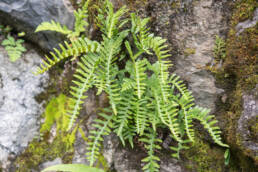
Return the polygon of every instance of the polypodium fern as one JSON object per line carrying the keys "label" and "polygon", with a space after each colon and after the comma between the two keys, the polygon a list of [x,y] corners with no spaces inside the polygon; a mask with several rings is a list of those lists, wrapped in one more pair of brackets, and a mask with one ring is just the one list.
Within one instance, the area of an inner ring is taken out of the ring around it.
{"label": "polypodium fern", "polygon": [[[160,149],[160,144],[161,140],[156,137],[158,137],[157,130],[168,128],[171,136],[177,143],[178,147],[170,147],[175,152],[172,156],[179,158],[180,149],[186,149],[194,140],[194,132],[193,119],[197,119],[207,129],[215,143],[224,147],[229,147],[222,142],[219,129],[215,124],[217,121],[213,119],[214,116],[208,114],[208,110],[195,106],[192,94],[180,78],[174,74],[170,75],[169,69],[172,65],[168,58],[170,56],[166,40],[149,32],[149,28],[147,26],[149,19],[142,19],[134,14],[132,14],[129,20],[124,14],[128,11],[125,6],[115,11],[111,2],[104,0],[102,9],[100,8],[97,20],[99,28],[102,33],[102,38],[99,42],[91,40],[83,36],[69,42],[65,42],[65,46],[60,45],[60,50],[55,49],[50,53],[52,57],[44,61],[37,73],[43,73],[55,64],[61,60],[68,57],[78,57],[79,60],[70,93],[72,97],[70,102],[68,113],[70,117],[70,124],[68,129],[72,128],[74,122],[80,111],[87,90],[92,87],[98,89],[98,94],[104,92],[108,95],[110,107],[104,110],[93,123],[94,130],[90,131],[88,147],[87,158],[92,166],[97,159],[99,154],[103,136],[108,134],[112,131],[118,136],[124,146],[128,141],[133,148],[133,141],[135,136],[139,137],[139,141],[144,144],[147,153],[147,157],[143,159],[144,165],[143,170],[153,172],[159,169],[159,159],[156,154],[155,150]],[[155,63],[150,63],[147,58],[151,55],[158,59]],[[84,17],[87,17],[87,9],[82,9],[77,11],[85,14]],[[131,29],[124,25],[131,20]],[[132,37],[134,39],[129,41],[128,37]]]}

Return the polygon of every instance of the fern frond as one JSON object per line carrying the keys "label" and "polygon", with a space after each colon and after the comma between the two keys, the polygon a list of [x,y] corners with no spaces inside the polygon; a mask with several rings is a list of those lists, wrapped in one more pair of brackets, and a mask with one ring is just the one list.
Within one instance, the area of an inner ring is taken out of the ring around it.
{"label": "fern frond", "polygon": [[129,121],[132,120],[133,115],[132,108],[132,103],[131,105],[132,99],[132,94],[131,96],[130,92],[125,92],[119,96],[121,96],[121,99],[119,103],[117,116],[115,120],[114,128],[115,128],[114,130],[117,134],[120,138],[121,136],[121,134],[125,127],[128,127]]}
{"label": "fern frond", "polygon": [[124,127],[119,137],[124,147],[126,143],[127,140],[129,142],[131,147],[133,148],[134,147],[133,138],[136,134],[135,131],[135,126],[131,124],[127,125],[129,126]]}
{"label": "fern frond", "polygon": [[66,45],[64,46],[61,44],[59,44],[60,50],[54,48],[54,51],[50,52],[51,57],[45,56],[46,58],[40,66],[35,73],[36,74],[41,74],[48,70],[61,60],[71,56],[78,56],[78,55],[83,53],[87,53],[92,52],[90,53],[98,52],[100,49],[100,45],[98,42],[89,40],[90,39],[84,38],[86,39],[78,38],[80,39],[71,42],[71,44],[65,41],[64,44]]}
{"label": "fern frond", "polygon": [[116,79],[117,71],[114,69],[117,69],[117,66],[112,63],[117,60],[118,53],[119,53],[121,49],[121,45],[124,39],[128,34],[128,33],[127,29],[117,35],[117,37],[110,39],[104,36],[103,39],[102,45],[103,45],[100,51],[102,57],[103,63],[102,69],[103,68],[102,74],[104,74],[105,78],[104,77],[105,83],[105,90],[108,94],[109,96],[109,100],[112,107],[114,113],[117,114],[117,104],[119,103],[120,99],[120,87],[116,81]]}
{"label": "fern frond", "polygon": [[152,172],[158,172],[160,167],[158,163],[161,160],[155,154],[155,150],[160,149],[162,148],[158,145],[158,144],[162,142],[160,139],[156,138],[156,132],[154,130],[151,129],[147,130],[147,133],[144,133],[144,137],[139,140],[141,141],[145,144],[145,148],[146,148],[148,152],[148,156],[141,161],[146,163],[142,169],[145,171]]}
{"label": "fern frond", "polygon": [[[106,8],[102,11],[103,10],[99,10],[100,14],[98,15],[99,25],[99,26],[101,30],[106,36],[106,37],[110,39],[111,38],[119,32],[118,29],[122,27],[128,20],[127,19],[123,20],[120,20],[123,15],[129,10],[124,6],[118,10],[119,11],[114,12],[114,8],[111,2],[107,0],[105,2],[104,8]],[[120,26],[117,25],[120,23]]]}
{"label": "fern frond", "polygon": [[134,76],[136,84],[134,84],[134,88],[136,91],[136,93],[139,99],[141,99],[142,94],[143,95],[146,85],[147,84],[143,81],[146,80],[147,76],[145,72],[146,70],[146,65],[144,60],[137,60],[134,64],[134,70],[135,68],[134,75]]}
{"label": "fern frond", "polygon": [[[94,121],[93,127],[95,127],[95,130],[90,130],[90,136],[88,137],[90,140],[88,143],[88,145],[87,150],[90,151],[86,153],[87,157],[86,157],[89,162],[90,162],[90,166],[93,166],[94,163],[97,159],[99,155],[100,146],[102,145],[99,143],[103,141],[103,136],[107,135],[111,132],[110,128],[112,128],[112,120],[114,116],[114,115],[110,109],[104,109],[104,112],[98,114],[99,118]],[[112,115],[109,115],[110,114]]]}
{"label": "fern frond", "polygon": [[209,115],[207,114],[211,111],[210,110],[196,106],[188,112],[192,114],[192,118],[199,120],[204,127],[204,128],[208,130],[208,132],[212,138],[214,142],[223,147],[229,147],[228,145],[223,143],[222,140],[221,135],[221,131],[219,127],[218,126],[214,126],[218,121],[214,119],[214,115]]}
{"label": "fern frond", "polygon": [[87,26],[89,25],[87,21],[86,21],[88,17],[88,6],[91,0],[87,0],[84,4],[83,7],[78,9],[79,10],[74,11],[75,20],[74,29],[74,33],[71,34],[70,37],[77,37],[81,35],[79,34],[85,31]]}
{"label": "fern frond", "polygon": [[177,76],[174,74],[170,77],[169,82],[170,83],[171,83],[173,87],[177,89],[181,95],[181,97],[180,98],[176,98],[175,95],[173,100],[177,102],[179,104],[184,117],[183,120],[185,125],[185,129],[188,137],[193,143],[194,139],[194,131],[193,129],[191,113],[188,112],[188,110],[194,106],[194,102],[193,104],[194,99],[191,92],[189,91],[188,90],[182,80],[179,80],[179,76]]}
{"label": "fern frond", "polygon": [[66,35],[68,35],[72,33],[72,31],[68,29],[65,25],[63,26],[59,23],[52,20],[49,22],[43,22],[39,25],[38,26],[35,31],[35,32],[46,31],[53,31]]}
{"label": "fern frond", "polygon": [[170,104],[164,103],[162,101],[158,95],[156,91],[154,91],[154,97],[156,106],[156,110],[159,117],[163,123],[164,124],[169,127],[170,130],[172,134],[176,141],[180,142],[182,141],[180,135],[180,130],[179,125],[177,120],[177,116],[178,112],[177,105]]}
{"label": "fern frond", "polygon": [[154,35],[153,34],[149,34],[149,30],[151,30],[147,27],[147,23],[148,23],[150,19],[148,18],[141,19],[141,18],[135,15],[135,13],[132,13],[131,16],[131,25],[132,23],[131,32],[133,33],[134,43],[136,44],[137,48],[144,51],[148,54],[151,54],[150,50],[149,52],[150,44],[151,40],[152,40]]}
{"label": "fern frond", "polygon": [[169,50],[167,49],[168,47],[169,46],[165,44],[166,41],[167,40],[160,37],[153,37],[153,39],[151,39],[150,45],[149,45],[152,49],[160,62],[161,60],[171,56],[172,55],[168,54]]}
{"label": "fern frond", "polygon": [[134,85],[135,83],[133,79],[129,78],[125,78],[123,79],[122,90],[120,91],[124,92],[122,91],[126,91],[134,88],[135,86]]}
{"label": "fern frond", "polygon": [[148,116],[147,114],[151,112],[148,112],[147,103],[148,103],[146,99],[144,98],[141,99],[133,98],[132,104],[133,104],[134,117],[136,128],[137,134],[141,135],[143,134],[145,129],[147,128],[149,124],[147,123],[148,121]]}
{"label": "fern frond", "polygon": [[161,93],[163,100],[165,103],[168,102],[169,97],[170,95],[169,90],[170,92],[170,88],[168,80],[169,76],[168,68],[171,66],[170,61],[161,61],[157,62],[159,65],[159,70],[158,79],[160,87]]}
{"label": "fern frond", "polygon": [[188,90],[186,86],[183,82],[184,81],[180,80],[180,77],[175,74],[172,74],[169,79],[169,83],[171,83],[180,93],[187,101],[188,99],[189,104],[191,101],[193,104],[194,98],[192,94],[191,91]]}
{"label": "fern frond", "polygon": [[172,157],[174,157],[178,159],[180,158],[180,151],[184,149],[189,149],[189,147],[185,144],[192,142],[189,140],[183,140],[182,142],[178,142],[178,146],[177,147],[173,146],[170,147],[171,151],[172,150],[176,152],[172,154]]}
{"label": "fern frond", "polygon": [[76,118],[79,113],[81,108],[80,106],[83,102],[83,101],[86,97],[84,94],[92,85],[93,76],[95,71],[98,66],[99,62],[99,58],[98,54],[89,53],[88,55],[81,58],[81,62],[78,62],[78,67],[75,74],[74,75],[75,80],[71,81],[73,82],[75,86],[71,86],[70,89],[70,93],[72,96],[72,103],[69,104],[69,109],[68,113],[70,117],[70,121],[68,126],[68,130],[70,130]]}

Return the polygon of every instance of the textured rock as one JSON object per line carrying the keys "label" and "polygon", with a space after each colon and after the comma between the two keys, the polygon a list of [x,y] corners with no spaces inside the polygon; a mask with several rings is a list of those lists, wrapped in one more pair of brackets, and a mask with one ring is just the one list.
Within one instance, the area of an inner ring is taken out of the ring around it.
{"label": "textured rock", "polygon": [[22,31],[26,33],[25,37],[29,40],[35,43],[45,50],[48,50],[56,46],[61,40],[61,35],[51,32],[46,32],[34,33],[35,29],[41,22],[53,20],[60,22],[62,24],[67,25],[70,29],[73,25],[74,18],[72,12],[63,0],[18,0],[20,1],[14,0],[4,0],[0,2],[0,23],[11,25],[15,30]]}
{"label": "textured rock", "polygon": [[[107,162],[112,169],[117,171],[120,172],[136,172],[140,171],[144,164],[140,161],[147,155],[142,149],[135,147],[133,148],[135,149],[128,148],[130,147],[125,148],[121,145],[120,140],[115,135],[111,134],[111,135],[105,137],[103,145],[104,145],[103,150],[103,155],[107,161]],[[160,172],[183,172],[182,167],[178,164],[177,160],[174,159],[169,156],[161,156]]]}
{"label": "textured rock", "polygon": [[245,21],[238,23],[236,27],[237,35],[238,35],[244,31],[245,29],[250,28],[256,25],[258,21],[258,8],[256,8],[255,12],[254,10],[253,18],[251,19],[249,19]]}
{"label": "textured rock", "polygon": [[[247,154],[253,159],[257,161],[258,153],[258,143],[257,136],[258,108],[258,84],[255,89],[249,94],[244,94],[242,98],[243,100],[243,111],[238,121],[237,133],[239,133],[241,141],[241,145],[244,152],[248,152]],[[255,127],[254,131],[250,128]]]}
{"label": "textured rock", "polygon": [[35,100],[35,96],[42,92],[44,87],[47,83],[48,76],[47,74],[36,76],[32,73],[32,68],[39,64],[40,58],[36,51],[31,50],[23,55],[25,56],[13,63],[11,63],[4,49],[0,47],[0,116],[0,164],[4,167],[7,159],[10,154],[16,155],[22,151],[37,133],[38,125],[39,122],[38,119],[42,112],[42,106]]}
{"label": "textured rock", "polygon": [[39,168],[42,170],[48,167],[55,165],[62,164],[62,159],[61,158],[57,158],[52,161],[48,161],[42,164],[41,164]]}
{"label": "textured rock", "polygon": [[[227,31],[227,25],[224,6],[226,1],[215,2],[211,0],[194,1],[190,0],[181,1],[183,2],[175,9],[171,8],[171,4],[167,1],[152,0],[145,6],[143,5],[138,8],[142,16],[147,17],[151,17],[151,30],[156,34],[168,39],[168,42],[173,50],[172,52],[173,56],[171,59],[175,65],[175,72],[181,76],[187,82],[189,87],[193,92],[196,99],[196,103],[202,106],[209,108],[213,111],[215,111],[215,102],[217,98],[223,91],[223,90],[216,87],[214,78],[211,73],[206,70],[205,67],[213,62],[213,49],[216,35],[223,36]],[[112,169],[121,172],[132,172],[141,171],[142,164],[141,161],[146,155],[143,149],[136,148],[133,150],[127,147],[125,148],[121,145],[120,141],[113,135],[105,137],[103,145],[103,155]],[[185,171],[183,167],[180,166],[176,160],[167,155],[162,154],[160,171],[165,172],[174,172]],[[79,155],[85,156],[85,151],[80,147],[76,154],[77,160],[73,162],[83,162],[87,163],[87,161],[81,159]],[[167,145],[171,144],[172,140],[167,138],[164,142],[163,147],[168,147]],[[113,0],[113,3],[121,7],[124,1]],[[186,54],[185,49],[192,49],[194,53]],[[81,145],[81,143],[76,145]]]}
{"label": "textured rock", "polygon": [[[193,2],[187,7],[188,12],[184,13],[180,13],[174,16],[169,17],[172,23],[172,27],[171,31],[170,40],[174,45],[176,45],[180,52],[175,56],[176,60],[175,66],[177,70],[175,72],[181,76],[189,84],[189,88],[193,93],[197,104],[201,106],[209,108],[213,111],[215,110],[215,102],[219,94],[224,91],[215,86],[215,80],[211,73],[206,70],[205,67],[211,64],[213,60],[213,52],[215,37],[217,35],[224,32],[227,28],[227,23],[223,20],[223,16],[222,7],[223,3],[219,2],[218,1],[215,5],[212,0],[204,0],[202,1]],[[195,50],[193,54],[186,54],[185,51],[190,48]]]}

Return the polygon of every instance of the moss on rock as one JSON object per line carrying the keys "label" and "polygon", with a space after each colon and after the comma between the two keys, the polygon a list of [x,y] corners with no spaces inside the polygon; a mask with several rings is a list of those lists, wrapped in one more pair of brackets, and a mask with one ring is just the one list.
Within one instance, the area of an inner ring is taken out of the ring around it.
{"label": "moss on rock", "polygon": [[[38,170],[40,164],[49,161],[53,160],[59,157],[63,160],[63,163],[71,163],[72,161],[74,149],[72,146],[75,140],[75,133],[66,133],[63,129],[63,127],[66,123],[63,117],[64,107],[66,107],[66,96],[62,94],[57,97],[58,98],[53,98],[48,104],[45,112],[43,116],[46,120],[44,124],[42,125],[40,130],[42,137],[38,139],[34,139],[29,145],[27,149],[16,159],[15,164],[17,168],[17,172],[26,172],[32,169]],[[51,142],[51,135],[50,131],[54,123],[56,123],[56,135]]]}
{"label": "moss on rock", "polygon": [[[255,167],[255,160],[253,160],[248,157],[249,153],[243,147],[240,135],[236,133],[238,125],[238,121],[242,113],[243,109],[243,104],[242,100],[243,94],[248,92],[255,88],[256,84],[258,83],[257,66],[257,55],[258,51],[257,46],[258,34],[258,23],[253,27],[246,29],[238,35],[236,29],[236,25],[244,20],[249,19],[253,17],[253,13],[258,4],[256,0],[240,0],[235,3],[234,10],[232,15],[230,28],[227,36],[226,45],[226,57],[224,62],[222,68],[215,73],[218,84],[223,87],[227,94],[227,102],[221,103],[218,107],[220,110],[221,115],[225,121],[224,129],[225,129],[227,143],[229,143],[231,148],[231,152],[233,152],[234,161],[238,161],[237,166],[243,171],[254,171]],[[250,131],[255,130],[255,127]]]}
{"label": "moss on rock", "polygon": [[40,141],[38,139],[34,139],[30,144],[24,153],[16,159],[15,163],[16,169],[17,172],[26,172],[31,171],[31,169],[39,170],[39,165],[44,162],[53,160],[58,157],[61,157],[64,163],[70,163],[72,162],[73,152],[73,148],[67,149],[66,145],[61,138],[55,138],[53,142],[51,143],[50,143],[46,140],[45,139]]}
{"label": "moss on rock", "polygon": [[228,169],[234,172],[235,166],[231,161],[231,164],[227,167],[226,168],[224,157],[224,149],[219,147],[215,145],[212,145],[204,140],[204,138],[200,137],[204,134],[196,133],[197,135],[195,141],[195,142],[190,149],[183,151],[182,156],[183,154],[183,163],[188,170],[200,172],[221,172],[226,170],[224,169]]}

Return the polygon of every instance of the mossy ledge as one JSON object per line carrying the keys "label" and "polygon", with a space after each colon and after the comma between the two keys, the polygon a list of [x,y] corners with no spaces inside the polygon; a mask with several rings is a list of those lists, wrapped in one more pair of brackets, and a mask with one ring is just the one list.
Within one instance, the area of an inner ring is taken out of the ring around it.
{"label": "mossy ledge", "polygon": [[[215,75],[218,85],[222,87],[226,92],[226,100],[218,102],[217,106],[222,119],[226,120],[223,125],[224,130],[227,142],[231,148],[231,163],[236,162],[237,168],[243,171],[255,171],[256,166],[258,165],[258,161],[254,160],[249,157],[249,152],[244,150],[241,143],[241,139],[240,135],[236,133],[238,122],[243,110],[242,106],[243,106],[242,96],[248,93],[255,88],[258,82],[257,67],[257,55],[258,23],[253,27],[246,29],[237,36],[236,25],[239,23],[253,17],[253,13],[258,4],[256,0],[239,0],[234,4],[232,18],[231,18],[229,31],[227,35],[226,46],[226,57],[222,67],[215,72]],[[256,127],[252,128],[252,130],[256,130],[256,134],[258,132]]]}

